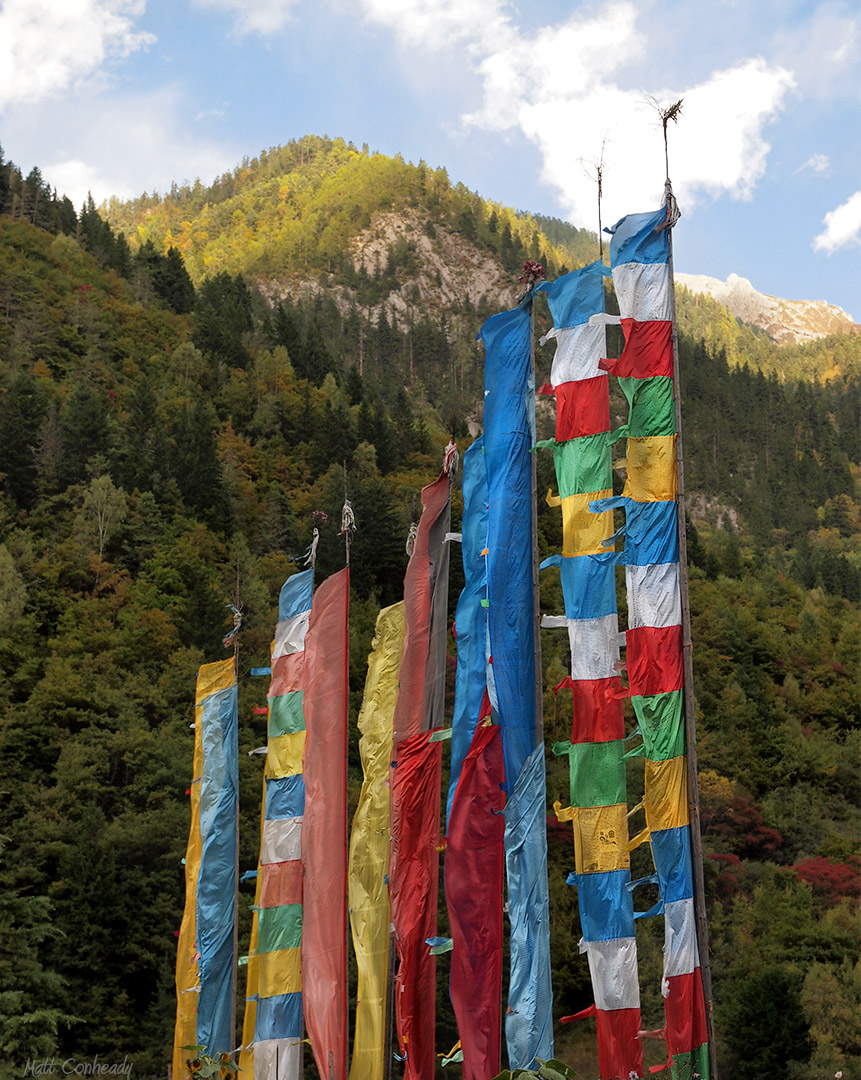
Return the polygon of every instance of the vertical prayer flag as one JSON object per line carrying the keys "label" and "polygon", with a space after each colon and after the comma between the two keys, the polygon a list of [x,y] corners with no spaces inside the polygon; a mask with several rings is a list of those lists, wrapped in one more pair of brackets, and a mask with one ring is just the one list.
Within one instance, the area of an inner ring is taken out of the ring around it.
{"label": "vertical prayer flag", "polygon": [[304,697],[306,688],[305,641],[312,603],[313,569],[292,575],[282,587],[279,599],[279,618],[271,651],[271,679],[268,692],[267,751],[261,813],[261,842],[247,971],[246,1003],[240,1069],[257,1080],[299,1080],[302,1063],[302,994],[301,947],[303,904],[301,848],[305,795],[303,764],[305,737]]}
{"label": "vertical prayer flag", "polygon": [[552,1007],[549,942],[549,892],[547,879],[544,750],[537,731],[533,564],[532,450],[534,442],[534,379],[531,368],[531,313],[524,306],[487,319],[480,332],[486,348],[485,377],[484,448],[488,495],[487,554],[488,690],[492,708],[500,726],[508,800],[504,841],[511,927],[511,967],[506,1035],[510,1068],[534,1068],[536,1059],[553,1058]]}
{"label": "vertical prayer flag", "polygon": [[398,689],[398,677],[404,638],[404,606],[403,601],[381,610],[377,618],[362,706],[359,714],[360,748],[364,779],[350,834],[349,909],[358,975],[355,1036],[352,1049],[350,1080],[383,1080],[386,1068],[384,1059],[388,961],[390,937],[390,906],[387,886],[390,842],[390,795],[389,776],[393,739],[393,719]]}
{"label": "vertical prayer flag", "polygon": [[325,580],[314,594],[305,646],[306,679],[305,808],[302,830],[302,863],[304,879],[304,920],[301,947],[305,1022],[318,1071],[327,1080],[347,1080],[347,763],[349,571],[347,567]]}
{"label": "vertical prayer flag", "polygon": [[192,818],[185,863],[186,902],[178,943],[176,969],[177,1007],[173,1061],[174,1075],[182,1075],[188,1053],[182,1046],[204,1045],[210,1054],[233,1050],[232,1028],[237,839],[238,757],[237,691],[234,659],[203,665],[198,672],[195,701],[195,742],[191,802]]}

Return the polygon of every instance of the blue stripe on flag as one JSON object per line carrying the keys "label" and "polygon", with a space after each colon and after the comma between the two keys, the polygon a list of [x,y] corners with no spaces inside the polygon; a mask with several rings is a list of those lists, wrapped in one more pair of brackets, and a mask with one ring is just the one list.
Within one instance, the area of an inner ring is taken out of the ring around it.
{"label": "blue stripe on flag", "polygon": [[313,568],[292,575],[281,588],[279,599],[279,621],[284,621],[310,609],[312,605],[313,581]]}
{"label": "blue stripe on flag", "polygon": [[265,820],[272,820],[299,817],[303,815],[305,800],[305,788],[303,775],[299,774],[278,778],[266,778],[266,789]]}
{"label": "blue stripe on flag", "polygon": [[535,292],[542,291],[546,293],[555,328],[560,329],[573,327],[587,322],[590,316],[604,311],[604,277],[610,275],[610,270],[599,260],[591,264],[563,276],[552,282],[542,282],[535,287]]}
{"label": "blue stripe on flag", "polygon": [[662,208],[656,212],[633,214],[622,218],[613,226],[605,230],[612,234],[610,245],[610,260],[613,267],[626,262],[651,263],[667,263],[669,258],[669,230],[655,231],[657,227],[666,221],[666,207]]}
{"label": "blue stripe on flag", "polygon": [[693,897],[693,887],[690,836],[689,826],[681,826],[673,829],[655,831],[651,833],[652,854],[659,877],[659,882],[662,898],[666,904]]}
{"label": "blue stripe on flag", "polygon": [[448,820],[463,761],[469,750],[477,723],[486,684],[486,638],[487,618],[486,609],[480,604],[486,593],[486,565],[483,553],[487,545],[487,479],[484,455],[483,437],[479,437],[466,451],[463,458],[463,480],[462,555],[465,583],[457,604],[455,619],[457,654],[456,681],[451,743],[451,769],[446,812]]}
{"label": "blue stripe on flag", "polygon": [[267,998],[258,998],[257,1006],[254,1042],[267,1040],[302,1037],[302,992],[296,992]]}

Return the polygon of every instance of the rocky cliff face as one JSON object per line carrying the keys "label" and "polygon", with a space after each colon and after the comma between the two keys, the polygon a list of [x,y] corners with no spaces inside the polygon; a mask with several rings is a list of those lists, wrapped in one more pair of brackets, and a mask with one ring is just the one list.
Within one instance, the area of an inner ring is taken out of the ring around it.
{"label": "rocky cliff face", "polygon": [[751,325],[763,328],[777,344],[802,343],[835,333],[861,333],[861,327],[853,321],[852,317],[840,308],[824,301],[788,300],[763,294],[754,289],[750,281],[731,273],[725,282],[705,275],[675,274],[676,283],[695,293],[703,293],[710,296],[728,308],[735,317]]}

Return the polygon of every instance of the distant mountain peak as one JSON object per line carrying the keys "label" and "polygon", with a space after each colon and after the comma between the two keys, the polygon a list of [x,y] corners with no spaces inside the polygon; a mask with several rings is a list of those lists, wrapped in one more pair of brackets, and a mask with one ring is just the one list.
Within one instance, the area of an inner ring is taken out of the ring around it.
{"label": "distant mountain peak", "polygon": [[756,290],[749,280],[734,273],[730,274],[725,282],[709,276],[675,273],[675,281],[692,292],[706,294],[725,306],[738,319],[764,330],[777,344],[804,343],[832,334],[861,333],[861,328],[846,311],[823,300],[789,300],[764,294]]}

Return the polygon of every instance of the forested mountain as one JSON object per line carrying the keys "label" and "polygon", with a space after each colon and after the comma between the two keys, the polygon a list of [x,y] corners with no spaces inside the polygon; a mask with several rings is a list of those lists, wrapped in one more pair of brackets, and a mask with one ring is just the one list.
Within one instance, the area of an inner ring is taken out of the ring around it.
{"label": "forested mountain", "polygon": [[[1,1075],[18,1076],[28,1057],[131,1059],[135,1077],[163,1076],[173,1030],[175,941],[182,910],[194,674],[201,662],[222,658],[229,599],[242,602],[240,744],[245,751],[260,744],[263,685],[244,676],[266,661],[280,586],[310,542],[312,514],[321,522],[320,579],[342,564],[336,525],[346,485],[359,525],[352,552],[351,693],[356,717],[375,613],[401,595],[408,524],[418,516],[420,488],[437,475],[450,430],[465,448],[481,424],[482,356],[474,340],[483,318],[510,302],[524,258],[540,258],[551,278],[598,255],[594,235],[488,203],[436,171],[310,136],[245,164],[215,183],[108,207],[40,218],[31,196],[11,199],[16,171],[1,159],[0,294],[0,672],[0,748],[4,777],[0,960]],[[859,653],[858,338],[779,348],[706,299],[679,298],[681,359],[701,780],[719,1039],[725,1078],[824,1077],[858,1068],[858,745],[856,668]],[[592,1001],[573,897],[564,882],[573,860],[569,830],[550,825],[555,1015],[573,1012]],[[242,753],[242,867],[256,864],[260,762]],[[660,926],[641,921],[645,1024],[660,1027]],[[586,1078],[598,1074],[583,1034],[560,1031],[557,1049]],[[568,659],[558,632],[543,632],[545,687],[560,682]],[[538,524],[544,553],[561,546],[559,515],[541,504]],[[545,694],[547,740],[564,738],[571,722]],[[564,794],[568,772],[549,759],[549,798]],[[450,1011],[440,1005],[439,1050],[456,1041]],[[562,603],[551,580],[542,587],[542,606],[555,613]],[[350,762],[352,801],[361,782],[354,729]],[[548,376],[553,345],[537,350],[538,383]],[[539,485],[552,486],[552,460],[539,457]],[[453,559],[451,607],[463,579]],[[647,1061],[661,1064],[663,1048],[655,1042]],[[441,1002],[448,982],[444,959],[439,974]],[[251,914],[240,904],[246,938]]]}

